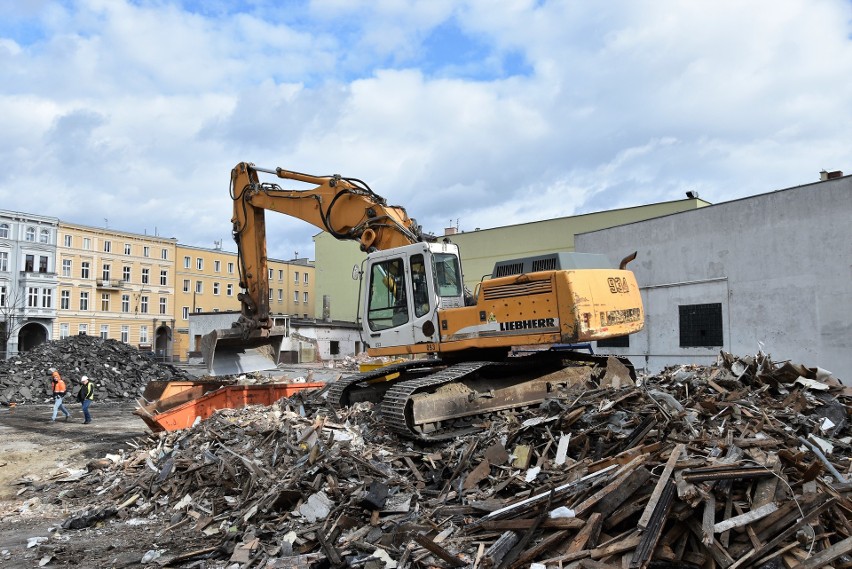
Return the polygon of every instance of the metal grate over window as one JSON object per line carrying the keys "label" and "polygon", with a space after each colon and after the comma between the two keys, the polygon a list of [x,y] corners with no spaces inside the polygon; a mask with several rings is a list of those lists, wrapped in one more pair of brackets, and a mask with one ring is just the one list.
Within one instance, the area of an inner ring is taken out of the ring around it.
{"label": "metal grate over window", "polygon": [[722,306],[720,302],[711,304],[683,305],[679,306],[680,347],[723,347],[723,335]]}

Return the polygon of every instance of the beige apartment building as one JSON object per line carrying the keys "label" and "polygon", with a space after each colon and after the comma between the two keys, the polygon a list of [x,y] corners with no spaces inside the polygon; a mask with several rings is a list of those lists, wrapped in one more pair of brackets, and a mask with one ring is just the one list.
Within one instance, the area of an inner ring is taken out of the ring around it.
{"label": "beige apartment building", "polygon": [[152,351],[165,358],[171,356],[174,324],[175,260],[176,239],[144,235],[61,222],[58,226],[57,252],[58,296],[56,316],[51,337],[62,338],[78,334],[95,335],[128,343],[146,351]]}
{"label": "beige apartment building", "polygon": [[[240,311],[240,303],[237,296],[240,292],[238,258],[237,254],[219,249],[210,249],[178,244],[176,255],[176,276],[175,309],[176,331],[174,338],[174,354],[182,361],[186,360],[191,352],[200,351],[200,338],[191,338],[189,331],[189,314],[197,313]],[[315,317],[314,301],[315,271],[313,263],[306,259],[298,259],[287,261],[268,259],[270,296],[269,302],[272,313],[310,319]]]}

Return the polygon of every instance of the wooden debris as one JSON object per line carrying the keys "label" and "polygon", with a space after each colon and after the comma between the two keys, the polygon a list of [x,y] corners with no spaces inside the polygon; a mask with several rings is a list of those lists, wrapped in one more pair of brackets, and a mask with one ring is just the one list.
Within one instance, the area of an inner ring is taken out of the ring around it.
{"label": "wooden debris", "polygon": [[[47,487],[75,488],[58,499],[72,512],[66,527],[86,527],[112,516],[111,524],[131,517],[164,516],[163,531],[191,531],[215,546],[170,558],[170,562],[210,559],[253,567],[313,569],[317,567],[383,567],[387,558],[408,569],[443,567],[505,568],[531,565],[644,569],[652,566],[741,568],[771,563],[793,567],[849,566],[852,544],[852,483],[852,431],[848,417],[852,392],[833,382],[818,390],[796,379],[816,373],[795,364],[774,365],[765,354],[739,359],[723,352],[716,366],[678,366],[631,384],[616,374],[604,385],[577,384],[559,388],[540,406],[520,411],[506,411],[469,420],[480,431],[426,447],[386,432],[369,403],[331,412],[321,398],[306,394],[268,406],[221,410],[189,430],[153,435],[120,460],[85,473],[79,481],[51,481]],[[816,454],[813,436],[833,450]],[[833,428],[822,419],[831,408]]]}

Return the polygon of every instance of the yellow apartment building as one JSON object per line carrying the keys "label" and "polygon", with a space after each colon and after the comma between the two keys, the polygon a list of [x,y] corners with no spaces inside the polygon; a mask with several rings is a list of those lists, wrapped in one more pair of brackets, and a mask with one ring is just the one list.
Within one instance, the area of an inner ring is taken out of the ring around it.
{"label": "yellow apartment building", "polygon": [[[175,307],[176,333],[174,337],[174,354],[184,362],[191,352],[200,351],[199,339],[189,337],[189,314],[194,313],[240,311],[240,303],[237,296],[241,291],[239,281],[238,254],[216,248],[210,249],[178,244],[176,250],[176,278]],[[301,318],[315,318],[314,302],[315,270],[313,263],[306,259],[296,259],[288,261],[268,259],[270,297],[269,301],[271,312],[275,314],[284,314]]]}
{"label": "yellow apartment building", "polygon": [[52,337],[63,338],[78,334],[95,335],[128,343],[144,351],[152,351],[165,359],[173,355],[176,239],[143,235],[73,224],[59,221],[57,246],[58,302]]}

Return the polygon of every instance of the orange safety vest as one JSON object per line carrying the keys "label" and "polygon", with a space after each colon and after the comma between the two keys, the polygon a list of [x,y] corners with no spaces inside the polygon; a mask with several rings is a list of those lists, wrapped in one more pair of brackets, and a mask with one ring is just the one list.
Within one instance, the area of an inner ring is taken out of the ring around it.
{"label": "orange safety vest", "polygon": [[52,374],[54,382],[53,391],[54,393],[59,392],[66,392],[66,385],[64,381],[61,377],[58,371],[56,371]]}

